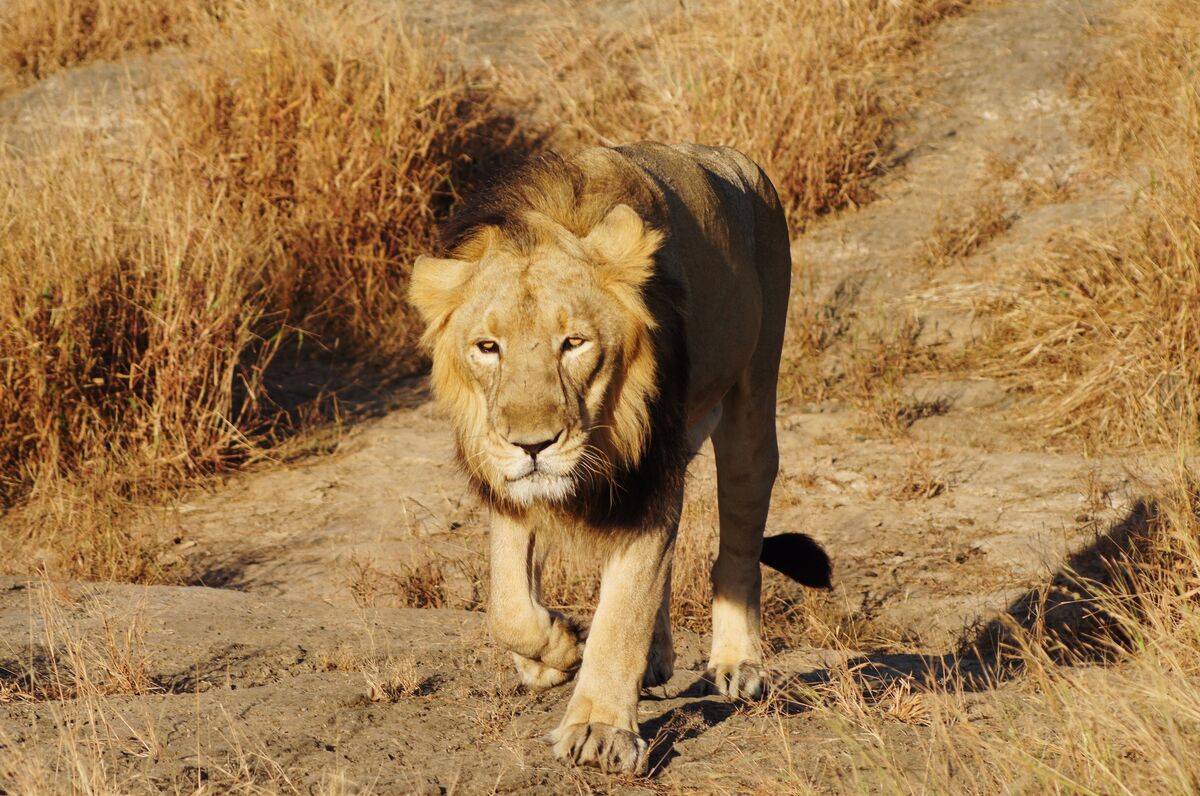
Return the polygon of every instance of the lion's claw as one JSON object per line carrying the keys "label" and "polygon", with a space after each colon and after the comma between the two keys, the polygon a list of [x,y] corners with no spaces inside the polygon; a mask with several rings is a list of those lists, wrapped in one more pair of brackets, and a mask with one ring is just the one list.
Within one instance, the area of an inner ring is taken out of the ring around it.
{"label": "lion's claw", "polygon": [[705,678],[708,693],[719,694],[735,700],[754,700],[763,698],[767,690],[769,678],[763,664],[750,660],[744,660],[732,665],[720,664],[712,666],[706,671]]}
{"label": "lion's claw", "polygon": [[549,735],[556,756],[578,765],[597,767],[608,773],[642,774],[646,766],[648,745],[640,736],[633,732],[602,723],[582,723],[558,727]]}

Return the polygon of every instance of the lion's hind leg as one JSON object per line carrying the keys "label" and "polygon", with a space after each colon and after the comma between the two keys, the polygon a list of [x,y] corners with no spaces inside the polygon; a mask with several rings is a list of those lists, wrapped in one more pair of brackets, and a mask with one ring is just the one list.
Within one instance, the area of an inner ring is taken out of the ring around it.
{"label": "lion's hind leg", "polygon": [[779,463],[774,425],[773,394],[767,402],[739,384],[726,399],[725,417],[713,436],[718,476],[718,499],[720,534],[718,557],[712,568],[713,596],[713,637],[707,675],[712,690],[733,698],[759,698],[765,693],[766,681],[760,638],[761,549],[770,496]]}
{"label": "lion's hind leg", "polygon": [[718,556],[712,570],[713,594],[713,637],[707,676],[711,689],[734,699],[763,697],[767,686],[760,639],[761,555],[769,505],[779,461],[775,422],[776,384],[783,328],[782,313],[786,311],[786,297],[765,308],[764,329],[779,329],[776,335],[765,335],[747,368],[722,400],[722,416],[712,436],[717,471],[720,536]]}

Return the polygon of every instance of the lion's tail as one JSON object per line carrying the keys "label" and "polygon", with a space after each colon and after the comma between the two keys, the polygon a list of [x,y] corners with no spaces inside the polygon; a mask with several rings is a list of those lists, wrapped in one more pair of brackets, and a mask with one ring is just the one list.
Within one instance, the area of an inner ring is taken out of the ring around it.
{"label": "lion's tail", "polygon": [[822,547],[809,536],[799,533],[786,533],[764,538],[760,559],[761,563],[806,586],[824,589],[831,588],[832,565],[829,557]]}

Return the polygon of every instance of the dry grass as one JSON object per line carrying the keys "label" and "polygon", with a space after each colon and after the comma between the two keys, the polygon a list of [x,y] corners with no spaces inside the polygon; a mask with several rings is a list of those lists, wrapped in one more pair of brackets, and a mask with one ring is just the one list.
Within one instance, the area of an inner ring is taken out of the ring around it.
{"label": "dry grass", "polygon": [[187,45],[194,35],[215,25],[231,4],[225,0],[63,0],[10,0],[0,11],[0,93],[7,85],[17,86],[45,78],[58,71],[91,61],[114,59],[128,53],[153,51],[169,45]]}
{"label": "dry grass", "polygon": [[[48,161],[9,161],[0,179],[0,215],[8,219],[0,253],[0,429],[0,501],[8,503],[32,490],[34,500],[22,525],[39,536],[10,541],[56,548],[58,530],[89,537],[88,519],[105,520],[143,485],[157,485],[164,476],[210,470],[246,451],[241,426],[256,419],[255,406],[243,398],[257,392],[260,366],[271,347],[253,347],[263,308],[252,280],[263,262],[250,245],[249,229],[193,185],[156,180],[153,166],[133,167],[115,161],[84,138],[68,143]],[[103,576],[111,558],[99,556],[78,574]],[[105,533],[85,544],[99,553]],[[90,500],[111,489],[111,501]]]}
{"label": "dry grass", "polygon": [[475,160],[492,163],[520,149],[507,119],[495,111],[484,94],[470,89],[467,76],[443,67],[438,44],[410,34],[400,22],[369,8],[314,5],[295,10],[286,0],[263,0],[260,6],[231,18],[224,33],[198,52],[195,65],[181,81],[179,96],[167,105],[164,134],[183,169],[199,172],[204,183],[268,236],[263,243],[272,250],[262,279],[272,328],[300,330],[340,356],[375,359],[405,371],[417,366],[416,323],[403,304],[408,267],[417,254],[434,248],[434,229]]}
{"label": "dry grass", "polygon": [[428,695],[434,692],[434,684],[432,679],[420,675],[415,661],[409,657],[389,657],[381,662],[372,664],[363,669],[367,682],[367,699],[373,702],[395,702],[407,697]]}
{"label": "dry grass", "polygon": [[1059,242],[1051,257],[1037,264],[1031,272],[1030,295],[1007,317],[1001,365],[1015,381],[1044,398],[1041,409],[1030,418],[1030,425],[1048,435],[1080,438],[1099,450],[1127,443],[1168,441],[1182,421],[1200,411],[1200,375],[1194,354],[1200,344],[1200,324],[1194,310],[1200,278],[1192,236],[1197,228],[1193,219],[1175,218],[1184,228],[1163,228],[1179,209],[1160,207],[1144,216],[1145,226],[1128,225],[1117,238],[1076,235]]}
{"label": "dry grass", "polygon": [[984,192],[961,218],[939,215],[919,255],[920,264],[926,269],[937,270],[948,267],[967,258],[991,240],[1011,227],[1015,219],[1008,207],[1008,203],[1000,191],[993,189]]}
{"label": "dry grass", "polygon": [[[120,617],[93,595],[77,596],[44,580],[30,590],[31,615],[39,617],[40,633],[22,656],[0,667],[0,701],[56,701],[90,699],[119,694],[149,694],[160,690],[149,674],[149,665],[144,649],[145,628],[140,609]],[[78,633],[73,628],[75,615],[85,615],[94,627],[90,633]]]}
{"label": "dry grass", "polygon": [[[55,725],[57,737],[49,754],[6,755],[0,762],[0,788],[8,792],[37,794],[59,792],[111,794],[129,789],[129,780],[117,771],[119,757],[144,758],[158,754],[161,748],[154,722],[147,711],[133,710],[119,717],[106,708],[106,696],[123,695],[137,699],[160,690],[150,677],[148,661],[143,647],[145,631],[140,609],[119,615],[92,594],[77,595],[44,579],[29,589],[31,626],[28,646],[18,660],[0,666],[0,701],[35,701],[45,703],[46,718]],[[0,731],[0,745],[16,746]],[[78,627],[81,615],[91,628],[83,632]]]}
{"label": "dry grass", "polygon": [[417,608],[437,608],[446,607],[445,577],[440,566],[434,562],[426,562],[419,565],[405,567],[397,577],[396,588],[397,594],[401,595],[405,606]]}
{"label": "dry grass", "polygon": [[[823,713],[826,719],[860,726],[880,721],[922,726],[928,726],[932,721],[932,709],[928,692],[912,680],[904,677],[880,678],[871,674],[873,667],[867,663],[849,663],[835,667],[829,672],[828,679],[815,685],[809,693],[805,693],[802,698]],[[779,708],[768,703],[763,709]]]}
{"label": "dry grass", "polygon": [[486,550],[471,549],[460,558],[435,555],[404,563],[396,569],[382,568],[371,562],[352,559],[349,563],[347,586],[356,605],[361,608],[379,607],[450,608],[475,611],[484,609],[486,602]]}
{"label": "dry grass", "polygon": [[[134,530],[130,508],[165,499],[175,486],[260,456],[287,432],[322,422],[320,412],[286,414],[264,387],[263,373],[284,346],[331,353],[344,363],[367,360],[398,372],[420,366],[413,321],[401,300],[413,254],[432,247],[434,226],[472,175],[529,150],[531,141],[557,129],[560,139],[689,139],[742,146],[769,166],[797,219],[866,198],[869,178],[885,155],[890,115],[898,108],[894,76],[930,22],[962,5],[960,0],[863,0],[804,9],[776,0],[725,0],[703,10],[684,9],[594,49],[561,47],[536,69],[497,86],[441,65],[441,44],[418,37],[393,16],[365,3],[221,2],[135,3],[124,0],[56,0],[50,4],[13,3],[0,16],[0,51],[10,83],[26,83],[75,64],[178,44],[184,54],[178,75],[141,102],[145,115],[113,142],[86,135],[51,143],[38,158],[5,157],[0,165],[0,215],[6,219],[0,265],[0,505],[20,507],[4,517],[6,544],[67,576],[154,582],[173,577],[159,563],[158,537]],[[560,111],[522,130],[496,108],[501,93],[508,107],[527,103]],[[34,566],[24,554],[6,557],[12,568]]]}
{"label": "dry grass", "polygon": [[801,681],[788,682],[748,713],[774,723],[774,736],[755,740],[774,743],[784,771],[773,768],[759,781],[737,766],[712,770],[713,787],[776,793],[780,787],[802,793],[835,792],[970,794],[1053,792],[1074,794],[1193,793],[1200,778],[1200,761],[1193,752],[1200,725],[1200,484],[1187,463],[1195,458],[1182,454],[1176,473],[1165,478],[1134,518],[1106,532],[1090,558],[1078,558],[1078,568],[1062,570],[1053,583],[1029,597],[1027,609],[1005,617],[998,645],[985,633],[956,653],[935,656],[879,655],[847,659]]}
{"label": "dry grass", "polygon": [[[195,796],[364,793],[371,789],[352,786],[339,766],[324,766],[301,783],[293,766],[280,763],[260,743],[247,740],[233,724],[214,727],[224,751],[195,750],[194,766],[172,774],[170,781],[147,770],[144,763],[166,756],[160,689],[150,675],[151,663],[144,647],[146,629],[141,606],[116,610],[103,596],[42,580],[28,588],[30,625],[28,644],[15,661],[0,662],[0,702],[38,702],[35,709],[26,711],[28,723],[14,736],[0,729],[0,791],[34,796],[69,793],[102,796],[170,791]],[[428,680],[413,681],[411,662],[386,661],[381,664],[357,659],[355,671],[363,671],[369,685],[376,676],[390,698],[426,693],[433,687]],[[43,743],[30,746],[31,737],[41,736]],[[7,645],[0,653],[7,657],[15,648]],[[5,639],[12,646],[23,639]]]}
{"label": "dry grass", "polygon": [[1195,311],[1200,289],[1200,81],[1196,77],[1200,59],[1194,46],[1200,31],[1193,5],[1185,0],[1144,0],[1132,4],[1119,15],[1115,49],[1104,65],[1083,83],[1094,102],[1090,128],[1094,139],[1112,155],[1140,160],[1153,176],[1127,217],[1108,228],[1064,235],[1028,273],[1024,299],[1002,320],[996,368],[1045,399],[1029,426],[1049,435],[1075,437],[1096,448],[1131,443],[1169,442],[1200,413],[1200,315]]}
{"label": "dry grass", "polygon": [[943,494],[948,488],[948,482],[939,465],[942,458],[937,452],[927,449],[914,449],[891,491],[891,496],[897,500],[927,500]]}
{"label": "dry grass", "polygon": [[492,122],[501,119],[469,88],[465,76],[440,67],[435,50],[386,19],[316,6],[298,14],[282,2],[250,6],[231,19],[154,111],[156,121],[136,139],[137,159],[85,135],[66,140],[38,159],[5,158],[0,173],[0,216],[6,218],[0,262],[0,505],[28,499],[7,521],[6,542],[44,552],[43,562],[72,576],[156,580],[152,555],[125,555],[121,537],[110,532],[127,503],[160,497],[163,487],[237,464],[271,441],[282,415],[263,392],[262,371],[286,341],[382,359],[399,372],[417,366],[413,328],[401,300],[411,257],[431,244],[433,224],[476,155],[509,141]]}
{"label": "dry grass", "polygon": [[422,675],[415,657],[404,655],[380,655],[345,641],[332,649],[323,651],[318,655],[317,668],[322,671],[335,672],[362,673],[366,684],[365,697],[368,702],[395,702],[407,697],[431,695],[436,687],[435,678]]}
{"label": "dry grass", "polygon": [[945,402],[916,400],[904,392],[904,381],[911,375],[945,367],[944,356],[921,340],[922,322],[912,315],[860,315],[854,308],[854,289],[843,287],[822,303],[802,297],[793,302],[779,381],[781,400],[807,402],[845,401],[862,412],[862,431],[889,437],[902,436],[916,420],[946,412]]}

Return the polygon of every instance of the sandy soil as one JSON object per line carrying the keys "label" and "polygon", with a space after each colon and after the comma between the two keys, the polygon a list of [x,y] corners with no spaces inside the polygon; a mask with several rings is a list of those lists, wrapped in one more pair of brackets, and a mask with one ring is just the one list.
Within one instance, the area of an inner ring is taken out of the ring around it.
{"label": "sandy soil", "polygon": [[[116,766],[166,787],[221,782],[232,759],[275,760],[298,792],[336,781],[381,792],[772,789],[771,782],[819,780],[829,727],[808,713],[737,708],[693,689],[703,668],[705,638],[681,632],[676,676],[641,703],[642,732],[655,741],[652,780],[615,781],[558,765],[540,738],[564,707],[567,690],[521,695],[506,660],[488,642],[479,611],[399,608],[387,576],[435,559],[449,573],[447,604],[470,605],[478,585],[486,518],[452,465],[449,432],[418,382],[374,401],[374,417],[354,424],[332,452],[238,476],[214,491],[196,495],[161,520],[176,529],[175,556],[195,573],[195,587],[67,586],[55,599],[49,628],[37,589],[14,580],[0,586],[0,669],[48,664],[45,640],[57,624],[103,635],[104,617],[140,617],[153,694],[106,697],[102,737],[118,752]],[[1015,429],[1024,401],[998,380],[913,378],[904,387],[909,397],[940,407],[899,434],[878,434],[859,409],[846,404],[784,405],[779,414],[783,466],[769,531],[807,531],[825,545],[835,562],[836,601],[896,630],[904,648],[858,651],[902,673],[927,673],[977,627],[1016,604],[1133,511],[1137,490],[1127,462],[1041,449]],[[982,329],[979,308],[1011,292],[1014,273],[1056,232],[1073,225],[1101,224],[1127,202],[1128,186],[1095,170],[1075,132],[1082,108],[1067,86],[1094,51],[1089,29],[1107,6],[1100,0],[1032,0],[981,6],[942,26],[928,54],[929,87],[898,132],[901,156],[869,206],[818,222],[794,242],[794,256],[809,268],[818,297],[840,296],[863,324],[913,316],[923,322],[921,343],[948,352],[969,344]],[[1013,224],[962,262],[939,270],[921,265],[920,251],[940,218],[962,212],[992,182],[997,158],[1016,165],[1007,185],[1017,195],[1020,180],[1053,177],[1071,187],[1047,199],[1012,201]],[[63,721],[95,729],[94,698],[65,703],[0,702],[0,754],[52,754]],[[799,648],[777,652],[770,666],[813,682],[854,651]],[[4,103],[7,113],[25,113],[51,95],[63,121],[88,112],[95,94],[74,106],[58,78]],[[370,684],[389,656],[410,666],[411,695],[381,695]],[[714,501],[711,456],[699,456],[689,488],[692,504]],[[975,695],[984,721],[1004,699],[1004,687]],[[916,472],[937,485],[916,498],[906,494]]]}

